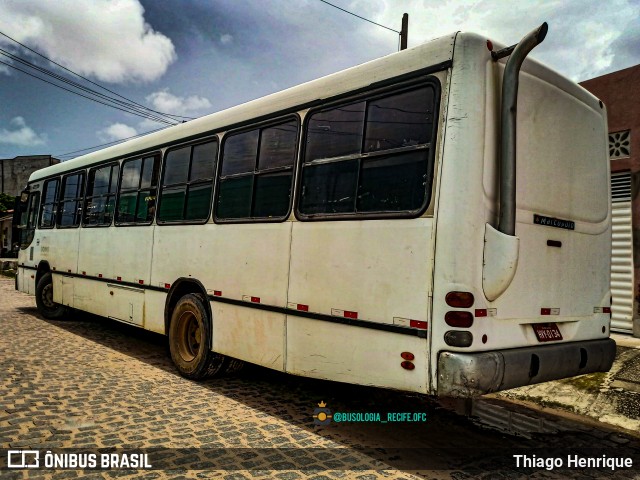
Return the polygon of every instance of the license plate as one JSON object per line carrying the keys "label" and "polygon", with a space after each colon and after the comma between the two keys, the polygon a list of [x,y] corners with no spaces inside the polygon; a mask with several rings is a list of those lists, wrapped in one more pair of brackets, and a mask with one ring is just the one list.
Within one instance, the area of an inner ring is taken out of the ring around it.
{"label": "license plate", "polygon": [[563,338],[560,331],[558,327],[555,323],[543,323],[539,324],[532,324],[532,327],[536,336],[540,342],[555,341],[564,339]]}

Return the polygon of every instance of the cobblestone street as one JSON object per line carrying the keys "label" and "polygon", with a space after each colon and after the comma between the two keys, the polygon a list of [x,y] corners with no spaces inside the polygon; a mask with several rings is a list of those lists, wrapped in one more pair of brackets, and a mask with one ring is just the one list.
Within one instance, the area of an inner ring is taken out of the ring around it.
{"label": "cobblestone street", "polygon": [[[420,396],[363,387],[299,378],[251,366],[234,376],[197,383],[180,378],[170,361],[164,337],[94,316],[75,314],[65,321],[46,321],[36,313],[34,298],[14,291],[13,279],[0,279],[0,447],[4,449],[97,449],[112,448],[172,452],[186,449],[178,465],[170,470],[129,471],[111,470],[85,472],[72,470],[0,470],[0,478],[222,478],[226,479],[273,478],[285,480],[351,478],[362,480],[385,478],[603,478],[634,478],[640,474],[640,448],[637,437],[567,420],[548,419],[550,433],[538,433],[525,438],[487,429],[465,417],[459,416]],[[510,453],[569,447],[594,449],[599,455],[632,455],[636,470],[609,472],[590,470],[549,471],[538,468],[516,468]],[[314,425],[312,414],[321,400],[334,412],[425,412],[426,423],[348,424]],[[237,466],[224,468],[209,455],[221,449],[238,453]],[[488,450],[508,457],[508,468],[497,464],[483,453]],[[267,470],[251,450],[271,457],[274,468]],[[428,470],[416,468],[422,459]]]}

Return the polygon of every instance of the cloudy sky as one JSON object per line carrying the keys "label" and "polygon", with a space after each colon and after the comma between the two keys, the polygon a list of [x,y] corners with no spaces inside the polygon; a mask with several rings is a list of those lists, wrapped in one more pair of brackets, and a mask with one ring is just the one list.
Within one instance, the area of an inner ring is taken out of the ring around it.
{"label": "cloudy sky", "polygon": [[[398,34],[349,15],[318,0],[3,0],[0,4],[0,78],[0,158],[34,154],[50,154],[66,160],[83,152],[70,153],[160,128],[166,124],[113,109],[62,90],[15,70],[5,63],[44,77],[19,61],[23,60],[94,89],[99,89],[10,40],[14,40],[115,93],[157,111],[185,117],[202,116],[397,51]],[[508,45],[517,42],[522,35],[546,20],[549,24],[547,39],[531,54],[577,82],[640,64],[640,0],[439,0],[329,0],[334,4],[399,31],[402,13],[409,13],[409,47],[457,30],[478,32]]]}

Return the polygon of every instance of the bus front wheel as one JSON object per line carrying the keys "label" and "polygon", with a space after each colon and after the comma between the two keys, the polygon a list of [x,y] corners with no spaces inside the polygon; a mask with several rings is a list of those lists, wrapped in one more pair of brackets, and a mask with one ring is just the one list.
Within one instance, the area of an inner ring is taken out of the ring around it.
{"label": "bus front wheel", "polygon": [[68,313],[68,308],[63,305],[55,303],[53,300],[53,286],[51,273],[46,273],[38,280],[36,287],[36,304],[39,312],[44,318],[52,320],[60,319]]}
{"label": "bus front wheel", "polygon": [[196,380],[219,375],[225,372],[229,365],[229,359],[225,356],[211,351],[212,329],[211,320],[204,305],[204,299],[201,295],[193,294],[187,294],[180,299],[172,313],[169,331],[169,346],[172,359],[180,374],[187,378]]}

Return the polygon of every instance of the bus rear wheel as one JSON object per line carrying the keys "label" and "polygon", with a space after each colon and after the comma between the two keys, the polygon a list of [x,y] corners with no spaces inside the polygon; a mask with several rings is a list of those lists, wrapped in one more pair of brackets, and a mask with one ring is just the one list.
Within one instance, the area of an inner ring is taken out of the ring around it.
{"label": "bus rear wheel", "polygon": [[68,308],[63,305],[55,303],[53,300],[53,286],[51,273],[46,273],[38,280],[36,287],[36,304],[39,312],[44,318],[52,320],[60,319],[68,313]]}
{"label": "bus rear wheel", "polygon": [[226,372],[230,362],[226,356],[212,352],[210,348],[212,343],[212,324],[204,304],[204,298],[196,294],[186,294],[179,300],[172,314],[169,330],[169,346],[172,359],[180,374],[186,378],[197,380],[219,375]]}

